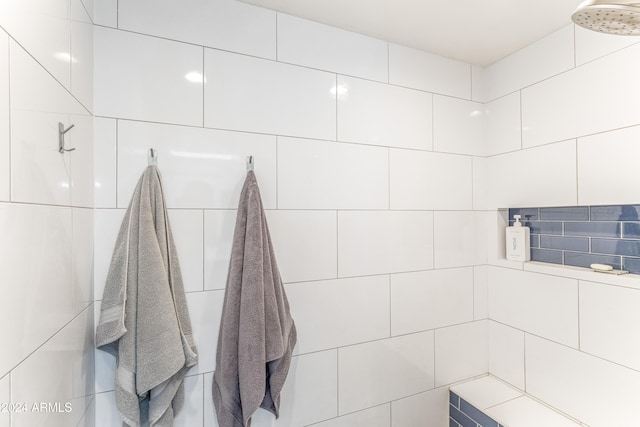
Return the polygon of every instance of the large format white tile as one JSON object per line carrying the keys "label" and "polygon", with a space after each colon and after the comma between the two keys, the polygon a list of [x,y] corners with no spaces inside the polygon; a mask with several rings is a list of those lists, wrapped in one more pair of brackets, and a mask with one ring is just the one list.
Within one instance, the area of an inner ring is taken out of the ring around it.
{"label": "large format white tile", "polygon": [[71,0],[71,78],[70,87],[73,94],[89,111],[93,111],[93,77],[94,73],[93,64],[93,26],[92,22],[80,0]]}
{"label": "large format white tile", "polygon": [[95,427],[118,427],[122,425],[122,419],[116,407],[115,394],[114,392],[108,392],[104,393],[100,393],[95,395],[95,404],[96,422]]}
{"label": "large format white tile", "polygon": [[281,395],[280,418],[272,424],[274,417],[270,412],[263,411],[255,417],[256,426],[264,427],[270,425],[277,427],[295,427],[314,423],[336,417],[337,413],[338,388],[337,383],[337,359],[336,350],[328,351],[293,357],[286,382]]}
{"label": "large format white tile", "polygon": [[93,231],[94,235],[94,242],[93,246],[94,254],[94,299],[101,300],[103,295],[106,279],[119,230],[125,214],[125,210],[121,209],[118,210],[112,209],[107,210],[99,209],[94,210],[94,227]]}
{"label": "large format white tile", "polygon": [[447,385],[468,378],[488,373],[488,321],[484,320],[439,329],[435,330],[435,386]]}
{"label": "large format white tile", "polygon": [[9,93],[9,39],[6,33],[0,29],[0,201],[10,201],[10,112]]}
{"label": "large format white tile", "polygon": [[[114,384],[116,365],[116,359],[110,354],[104,351],[95,348],[92,353],[93,353],[95,372],[95,379],[94,381],[95,393],[100,393],[112,391],[114,390]],[[101,301],[96,301],[93,306],[95,326],[99,323],[100,315]]]}
{"label": "large format white tile", "polygon": [[[560,206],[575,205],[577,201],[576,176],[576,144],[575,139],[563,142],[495,156],[487,159],[487,202],[489,208],[500,208],[530,206]],[[540,165],[544,165],[544,173],[540,173]]]}
{"label": "large format white tile", "polygon": [[486,102],[485,72],[485,68],[477,65],[471,65],[471,100],[478,102]]}
{"label": "large format white tile", "polygon": [[572,347],[578,348],[578,284],[575,280],[510,269],[494,267],[489,267],[489,314],[491,319]]}
{"label": "large format white tile", "polygon": [[267,217],[275,253],[282,278],[284,282],[292,282],[329,279],[336,278],[337,272],[337,228],[335,211],[279,211],[267,211]]}
{"label": "large format white tile", "polygon": [[116,208],[116,188],[117,184],[116,180],[117,166],[117,121],[113,119],[94,117],[93,153],[94,187],[94,206],[97,208]]}
{"label": "large format white tile", "polygon": [[94,206],[94,184],[93,161],[94,157],[93,150],[94,146],[93,141],[93,125],[94,121],[92,116],[88,115],[69,115],[69,123],[74,125],[73,129],[65,135],[65,145],[76,149],[72,152],[68,153],[70,162],[71,205],[76,206],[87,207],[89,208]]}
{"label": "large format white tile", "polygon": [[635,45],[535,85],[522,91],[523,143],[526,147],[583,136],[640,123],[635,111],[640,108],[640,98],[627,94],[640,92],[640,84],[634,71],[640,64],[640,45]]}
{"label": "large format white tile", "polygon": [[472,166],[473,171],[472,174],[472,205],[474,210],[485,210],[488,208],[487,201],[487,167],[488,159],[483,157],[473,157]]}
{"label": "large format white tile", "polygon": [[635,331],[635,327],[640,319],[640,314],[637,309],[640,299],[640,291],[613,286],[580,281],[580,349],[585,352],[593,354],[633,369],[640,370],[640,340]]}
{"label": "large format white tile", "polygon": [[72,262],[73,280],[73,296],[74,314],[78,314],[88,306],[94,299],[94,284],[93,255],[94,241],[93,230],[94,212],[90,209],[83,209],[75,208],[72,210],[73,226]]}
{"label": "large format white tile", "polygon": [[489,321],[489,372],[493,375],[500,378],[523,391],[525,387],[525,375],[524,332],[510,327],[494,321]]}
{"label": "large format white tile", "polygon": [[486,133],[484,140],[486,147],[486,155],[494,155],[519,150],[522,145],[522,141],[520,92],[516,92],[486,104]]}
{"label": "large format white tile", "polygon": [[461,268],[457,269],[437,270],[411,273],[395,274],[391,276],[391,329],[392,335],[399,335],[472,321],[473,319],[473,268]]}
{"label": "large format white tile", "polygon": [[0,323],[13,326],[5,330],[3,350],[0,354],[0,375],[3,375],[43,343],[71,319],[73,314],[73,297],[71,264],[72,254],[72,215],[71,208],[17,204],[0,204],[0,233],[3,237],[3,243],[0,247],[0,286],[3,296],[0,300]]}
{"label": "large format white tile", "polygon": [[474,285],[474,320],[479,320],[488,318],[488,266],[485,265],[473,267],[474,273],[473,281]]}
{"label": "large format white tile", "polygon": [[[6,375],[4,378],[0,379],[0,402],[7,403],[11,402],[10,393],[10,375]],[[7,410],[6,412],[3,411],[0,415],[0,427],[10,427],[10,414]]]}
{"label": "large format white tile", "polygon": [[147,163],[149,148],[156,148],[158,155],[158,168],[162,176],[165,197],[169,208],[210,208],[237,209],[239,197],[246,174],[246,156],[254,155],[255,172],[260,188],[264,208],[274,208],[276,204],[276,160],[275,137],[269,136],[189,127],[126,121],[118,121],[118,207],[128,206],[134,188]]}
{"label": "large format white tile", "polygon": [[389,276],[372,276],[366,277],[290,284],[286,286],[286,292],[298,332],[298,341],[295,351],[300,354],[333,348],[389,337]]}
{"label": "large format white tile", "polygon": [[386,42],[359,34],[311,21],[280,13],[277,20],[277,39],[278,47],[277,51],[278,61],[301,65],[333,72],[384,82],[388,82],[388,48]]}
{"label": "large format white tile", "polygon": [[485,88],[487,92],[487,102],[568,70],[574,67],[574,25],[570,24],[501,60],[485,69]]}
{"label": "large format white tile", "polygon": [[632,425],[637,422],[636,404],[640,398],[640,372],[632,370],[543,339],[535,336],[526,335],[526,354],[527,360],[526,371],[527,393],[592,427],[606,427],[614,425]]}
{"label": "large format white tile", "polygon": [[118,28],[118,0],[102,0],[98,1],[95,1],[93,15],[93,20],[96,25],[114,28]]}
{"label": "large format white tile", "polygon": [[184,379],[184,391],[185,395],[184,399],[184,403],[181,410],[176,414],[173,425],[185,427],[199,427],[203,426],[204,420],[204,375],[197,375],[195,376],[189,376]]}
{"label": "large format white tile", "polygon": [[409,271],[427,270],[433,268],[433,212],[399,211],[372,211],[368,212],[352,211],[343,211],[338,213],[338,277],[391,273]]}
{"label": "large format white tile", "polygon": [[204,381],[204,427],[218,427],[213,399],[212,388],[213,390],[213,373],[208,373],[203,375]]}
{"label": "large format white tile", "polygon": [[453,96],[466,99],[471,98],[471,66],[465,63],[418,50],[394,44],[389,44],[389,83],[409,87],[435,93]]}
{"label": "large format white tile", "polygon": [[640,182],[635,174],[636,166],[634,161],[640,151],[637,141],[640,136],[640,126],[635,126],[630,128],[622,129],[578,139],[578,203],[588,205],[637,203],[636,191]]}
{"label": "large format white tile", "polygon": [[202,126],[203,120],[203,48],[169,40],[96,26],[94,30],[95,110],[96,115],[102,116],[171,123]]}
{"label": "large format white tile", "polygon": [[13,39],[27,50],[58,81],[68,89],[70,85],[70,63],[72,59],[70,49],[70,23],[69,0],[22,0],[20,1],[6,1],[0,2],[0,26],[10,34]]}
{"label": "large format white tile", "polygon": [[483,233],[486,229],[482,213],[470,211],[435,211],[434,216],[434,268],[446,268],[476,265],[486,263],[487,253],[485,246],[486,239]]}
{"label": "large format white tile", "polygon": [[449,391],[447,387],[442,387],[402,399],[391,402],[392,412],[392,427],[413,427],[417,426],[426,427],[444,427],[448,425],[449,417]]}
{"label": "large format white tile", "polygon": [[339,413],[344,414],[408,396],[432,389],[434,384],[434,345],[433,330],[338,349],[339,391]]}
{"label": "large format white tile", "polygon": [[358,145],[280,137],[278,141],[278,209],[387,209],[389,194],[388,149]]}
{"label": "large format white tile", "polygon": [[486,150],[485,145],[485,130],[486,126],[485,105],[481,103],[444,96],[435,95],[433,107],[433,151],[473,155],[484,155]]}
{"label": "large format white tile", "polygon": [[334,140],[336,136],[336,78],[334,74],[267,60],[210,49],[205,49],[205,127]]}
{"label": "large format white tile", "polygon": [[[17,427],[29,427],[39,425],[58,427],[75,426],[84,412],[90,400],[93,389],[93,382],[91,362],[93,336],[92,311],[90,308],[82,313],[25,360],[11,372],[11,396],[13,402],[28,402],[29,406],[37,402],[58,403],[61,407],[62,411],[32,411],[12,414],[12,426]],[[65,411],[67,402],[71,407],[70,411]]]}
{"label": "large format white tile", "polygon": [[409,150],[399,150],[391,149],[390,154],[390,185],[391,209],[419,209],[423,210],[442,209],[472,209],[472,157],[466,156],[440,153],[420,152]]}
{"label": "large format white tile", "polygon": [[204,246],[203,238],[204,234],[204,223],[203,212],[200,210],[172,210],[169,210],[169,218],[174,239],[180,263],[180,268],[184,284],[185,292],[203,291],[203,268]]}
{"label": "large format white tile", "polygon": [[225,289],[228,274],[236,217],[236,210],[213,210],[204,212],[204,290]]}
{"label": "large format white tile", "polygon": [[487,410],[486,413],[496,420],[507,425],[511,425],[521,427],[536,427],[541,425],[559,427],[579,427],[580,425],[545,406],[539,403],[527,396],[523,396],[493,407]]}
{"label": "large format white tile", "polygon": [[357,426],[380,427],[391,427],[391,410],[389,404],[384,404],[333,419],[322,423],[314,424],[314,427],[348,427]]}
{"label": "large format white tile", "polygon": [[338,106],[337,118],[338,122],[337,136],[339,141],[362,143],[376,145],[427,150],[432,150],[432,95],[418,90],[408,89],[370,81],[342,76],[338,76],[337,84]]}
{"label": "large format white tile", "polygon": [[464,382],[460,384],[451,387],[451,390],[459,396],[479,409],[484,410],[495,405],[521,396],[523,393],[490,376],[485,376],[480,378]]}
{"label": "large format white tile", "polygon": [[190,375],[211,372],[215,370],[216,360],[215,361],[220,321],[224,299],[224,291],[207,291],[205,292],[194,292],[186,294],[192,328],[198,355],[198,364],[187,373]]}
{"label": "large format white tile", "polygon": [[118,0],[118,22],[119,28],[215,48],[268,58],[275,59],[276,49],[276,13],[270,10],[231,0],[190,0],[179,3],[169,0]]}
{"label": "large format white tile", "polygon": [[70,166],[70,157],[78,153],[73,152],[62,154],[58,153],[58,123],[62,122],[66,126],[70,125],[70,114],[81,115],[88,114],[77,101],[16,43],[12,41],[10,45],[11,76],[11,181],[13,201],[65,205],[69,205],[71,201],[70,180],[69,172]]}
{"label": "large format white tile", "polygon": [[617,35],[607,34],[586,29],[577,25],[575,26],[576,62],[577,67],[581,65],[606,55],[615,51],[637,43],[638,39],[634,37],[621,37]]}

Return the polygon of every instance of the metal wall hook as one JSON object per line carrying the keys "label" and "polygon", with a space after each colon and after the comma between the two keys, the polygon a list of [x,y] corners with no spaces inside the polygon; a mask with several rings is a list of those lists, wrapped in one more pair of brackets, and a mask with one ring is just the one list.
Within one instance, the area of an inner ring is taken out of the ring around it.
{"label": "metal wall hook", "polygon": [[158,162],[158,153],[156,149],[152,148],[150,148],[148,154],[148,165],[150,165],[157,166]]}
{"label": "metal wall hook", "polygon": [[255,170],[254,169],[254,160],[253,156],[247,156],[246,160],[246,164],[247,172]]}
{"label": "metal wall hook", "polygon": [[65,146],[64,135],[76,125],[72,124],[69,128],[65,129],[64,124],[61,122],[58,123],[59,137],[59,152],[62,153],[66,152],[73,151],[76,149],[74,148],[66,149]]}

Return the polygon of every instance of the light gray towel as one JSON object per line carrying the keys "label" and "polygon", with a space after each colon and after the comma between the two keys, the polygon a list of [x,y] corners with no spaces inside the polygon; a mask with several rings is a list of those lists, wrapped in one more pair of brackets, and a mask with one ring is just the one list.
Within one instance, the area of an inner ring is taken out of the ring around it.
{"label": "light gray towel", "polygon": [[219,427],[250,427],[251,417],[257,408],[261,407],[279,416],[280,395],[290,366],[292,352],[297,340],[296,331],[278,269],[257,183],[254,173],[249,171],[241,193],[234,234],[233,243],[217,349],[213,388],[213,396]]}
{"label": "light gray towel", "polygon": [[198,363],[176,250],[169,224],[159,173],[155,166],[148,166],[138,182],[118,235],[103,295],[99,322],[96,334],[96,347],[116,356],[115,390],[117,406],[123,418],[123,426],[172,426],[174,414],[183,405],[183,381],[186,370]]}

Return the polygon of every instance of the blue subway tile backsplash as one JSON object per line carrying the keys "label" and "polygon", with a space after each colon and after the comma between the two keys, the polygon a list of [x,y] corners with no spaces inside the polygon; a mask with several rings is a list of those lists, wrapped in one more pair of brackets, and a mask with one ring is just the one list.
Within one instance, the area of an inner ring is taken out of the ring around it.
{"label": "blue subway tile backsplash", "polygon": [[480,410],[450,390],[450,398],[449,413],[450,427],[504,427]]}
{"label": "blue subway tile backsplash", "polygon": [[617,269],[623,269],[635,274],[640,274],[640,204],[633,205],[582,206],[568,207],[509,208],[509,223],[513,225],[514,215],[521,215],[523,224],[530,228],[531,236],[531,259],[535,261],[583,267],[589,268],[592,263],[608,264]]}

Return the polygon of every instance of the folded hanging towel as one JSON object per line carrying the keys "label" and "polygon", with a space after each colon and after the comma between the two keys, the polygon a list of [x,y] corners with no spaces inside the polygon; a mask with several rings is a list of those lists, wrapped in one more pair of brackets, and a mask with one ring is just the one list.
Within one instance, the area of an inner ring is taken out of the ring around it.
{"label": "folded hanging towel", "polygon": [[198,363],[176,250],[169,224],[159,173],[155,166],[148,166],[139,180],[119,231],[103,295],[99,322],[96,333],[96,347],[116,356],[115,390],[117,406],[123,418],[123,426],[172,426],[174,414],[182,405],[184,395],[183,381],[186,370]]}
{"label": "folded hanging towel", "polygon": [[297,340],[296,331],[278,269],[257,183],[254,173],[249,171],[241,193],[234,234],[233,243],[217,349],[213,388],[213,396],[219,427],[250,427],[251,417],[257,408],[261,407],[279,416],[280,395],[290,366],[292,352]]}

